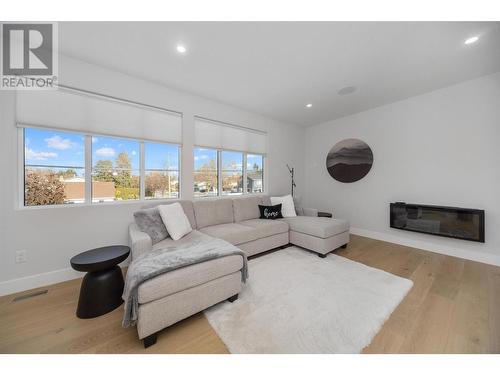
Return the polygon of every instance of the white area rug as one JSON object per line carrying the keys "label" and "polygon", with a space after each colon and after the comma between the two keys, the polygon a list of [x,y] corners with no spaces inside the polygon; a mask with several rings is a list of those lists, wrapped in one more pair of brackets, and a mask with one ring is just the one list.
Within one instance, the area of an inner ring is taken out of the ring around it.
{"label": "white area rug", "polygon": [[231,353],[358,353],[367,346],[413,285],[412,281],[388,273],[332,254],[323,260],[314,254],[292,247],[249,261],[249,271],[250,277],[239,297],[234,303],[225,302],[208,309],[205,313],[210,323]]}

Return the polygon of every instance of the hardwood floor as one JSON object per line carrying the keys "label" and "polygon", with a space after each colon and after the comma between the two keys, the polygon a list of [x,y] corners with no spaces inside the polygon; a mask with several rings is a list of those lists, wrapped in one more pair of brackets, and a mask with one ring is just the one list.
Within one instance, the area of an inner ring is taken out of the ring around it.
{"label": "hardwood floor", "polygon": [[[500,268],[352,235],[348,249],[338,249],[337,254],[379,269],[413,280],[413,288],[391,316],[369,346],[365,348],[364,353],[500,353]],[[227,353],[227,349],[208,323],[203,314],[198,314],[162,331],[158,336],[158,343],[145,350],[138,339],[135,328],[123,329],[121,325],[122,311],[121,307],[106,315],[91,320],[79,320],[75,315],[80,279],[49,286],[48,293],[12,303],[15,297],[31,293],[25,292],[0,298],[0,353]]]}

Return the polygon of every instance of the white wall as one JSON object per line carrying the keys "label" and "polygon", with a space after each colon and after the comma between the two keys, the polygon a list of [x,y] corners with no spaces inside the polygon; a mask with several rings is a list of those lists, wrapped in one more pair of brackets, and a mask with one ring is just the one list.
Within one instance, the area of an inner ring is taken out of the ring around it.
{"label": "white wall", "polygon": [[[36,209],[18,209],[16,194],[18,188],[17,131],[15,124],[15,97],[13,92],[1,91],[0,96],[0,159],[2,168],[0,190],[0,295],[55,282],[82,275],[69,269],[69,260],[73,255],[90,248],[112,244],[127,244],[127,226],[132,220],[132,213],[140,207],[141,203],[125,203],[113,205],[82,207],[68,207]],[[62,84],[183,112],[183,134],[181,196],[185,199],[192,199],[193,141],[194,115],[241,125],[267,131],[269,143],[267,161],[268,190],[270,194],[289,194],[289,176],[285,163],[296,166],[299,193],[303,185],[303,158],[304,129],[262,117],[240,109],[171,89],[126,75],[64,57],[60,57],[59,76]],[[28,250],[27,263],[15,264],[16,250]]]}
{"label": "white wall", "polygon": [[[338,218],[349,219],[354,233],[429,250],[494,264],[500,264],[500,72],[443,89],[309,128],[306,129],[305,172],[306,189],[305,194],[305,204],[327,210],[332,210]],[[389,203],[395,201],[486,209],[486,240],[484,244],[408,232],[389,228]],[[325,164],[327,153],[336,142],[348,138],[359,138],[370,146],[374,155],[373,167],[366,177],[354,183],[344,184],[336,181],[329,176]]]}

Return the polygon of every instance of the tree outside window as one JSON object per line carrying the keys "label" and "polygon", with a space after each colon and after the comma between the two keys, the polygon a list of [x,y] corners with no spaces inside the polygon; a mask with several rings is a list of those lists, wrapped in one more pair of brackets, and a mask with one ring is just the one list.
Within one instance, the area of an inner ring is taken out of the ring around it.
{"label": "tree outside window", "polygon": [[261,193],[264,191],[263,178],[263,169],[264,159],[263,155],[253,154],[247,154],[247,193]]}
{"label": "tree outside window", "polygon": [[93,163],[92,174],[92,202],[102,202],[140,199],[140,183],[139,162],[140,146],[138,141],[101,137],[92,137],[92,159]]}
{"label": "tree outside window", "polygon": [[24,205],[29,206],[83,203],[85,199],[85,172],[84,139],[83,135],[68,132],[31,128],[23,129],[24,137]]}
{"label": "tree outside window", "polygon": [[154,143],[144,143],[145,157],[145,195],[146,199],[163,198],[179,198],[179,146],[175,145]]}
{"label": "tree outside window", "polygon": [[243,193],[243,153],[238,152],[226,151],[221,151],[222,167],[222,195],[235,195]]}
{"label": "tree outside window", "polygon": [[218,196],[218,171],[217,150],[200,148],[194,148],[194,197],[213,196]]}

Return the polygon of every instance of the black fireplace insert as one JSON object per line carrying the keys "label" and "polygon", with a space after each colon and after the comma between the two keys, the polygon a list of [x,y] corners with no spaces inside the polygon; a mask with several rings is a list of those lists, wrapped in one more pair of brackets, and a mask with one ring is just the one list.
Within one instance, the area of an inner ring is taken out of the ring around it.
{"label": "black fireplace insert", "polygon": [[410,231],[479,242],[485,242],[485,232],[484,227],[485,221],[484,210],[464,208],[440,206],[409,204],[402,202],[390,203],[390,227]]}

